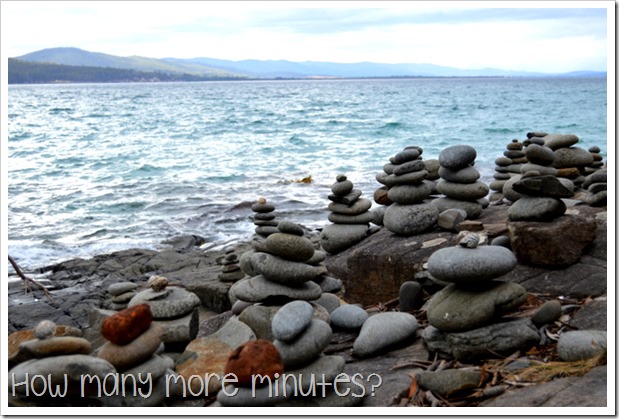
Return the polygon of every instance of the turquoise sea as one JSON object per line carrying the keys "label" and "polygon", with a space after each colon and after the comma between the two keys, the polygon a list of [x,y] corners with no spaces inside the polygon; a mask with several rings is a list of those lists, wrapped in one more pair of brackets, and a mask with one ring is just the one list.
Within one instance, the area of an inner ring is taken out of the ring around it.
{"label": "turquoise sea", "polygon": [[[275,205],[278,217],[316,228],[326,225],[329,188],[338,173],[346,174],[368,199],[380,185],[375,178],[389,158],[411,144],[424,148],[423,158],[436,158],[443,148],[457,144],[469,144],[477,150],[476,166],[487,183],[492,179],[494,163],[512,139],[525,139],[529,130],[578,134],[581,148],[597,145],[607,157],[607,87],[605,78],[483,78],[461,79],[398,79],[112,84],[10,85],[8,91],[8,252],[27,270],[68,259],[135,247],[160,248],[163,240],[186,233],[206,237],[210,247],[250,238],[253,233],[250,210],[243,203],[264,196]],[[291,182],[312,175],[312,184]]]}

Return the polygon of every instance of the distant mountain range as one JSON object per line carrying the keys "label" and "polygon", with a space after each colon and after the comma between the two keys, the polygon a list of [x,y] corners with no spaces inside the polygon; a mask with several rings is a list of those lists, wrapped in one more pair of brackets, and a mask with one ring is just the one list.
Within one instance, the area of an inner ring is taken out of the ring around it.
{"label": "distant mountain range", "polygon": [[67,66],[75,66],[130,70],[151,73],[185,75],[206,79],[265,79],[288,78],[300,79],[319,78],[407,77],[585,77],[605,77],[607,72],[580,71],[576,72],[556,74],[533,72],[513,71],[489,68],[473,70],[467,70],[430,64],[385,64],[369,62],[351,63],[350,64],[312,61],[294,62],[283,60],[248,60],[234,61],[209,58],[197,58],[189,59],[167,58],[159,59],[135,56],[123,57],[69,47],[45,49],[13,58],[23,62],[57,64]]}

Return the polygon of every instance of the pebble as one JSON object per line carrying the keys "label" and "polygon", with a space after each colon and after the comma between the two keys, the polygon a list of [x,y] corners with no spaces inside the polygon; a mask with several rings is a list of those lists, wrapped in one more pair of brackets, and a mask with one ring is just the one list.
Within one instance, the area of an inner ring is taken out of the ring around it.
{"label": "pebble", "polygon": [[535,144],[531,144],[525,148],[525,153],[527,158],[531,163],[546,166],[550,165],[554,162],[555,158],[554,151],[550,148],[546,146],[542,146]]}
{"label": "pebble", "polygon": [[[270,281],[286,285],[297,286],[310,281],[320,275],[321,271],[319,267],[287,260],[266,253],[258,252],[253,254],[251,263],[255,271]],[[313,255],[313,247],[311,249]],[[311,245],[308,239],[307,242]]]}
{"label": "pebble", "polygon": [[568,362],[588,359],[601,354],[607,350],[607,332],[598,330],[573,330],[561,334],[557,346],[557,352],[561,360]]}
{"label": "pebble", "polygon": [[390,158],[390,162],[395,165],[400,165],[404,163],[418,159],[420,155],[419,150],[412,148],[408,148],[410,149],[405,149],[396,154],[394,157]]}
{"label": "pebble", "polygon": [[491,245],[496,246],[501,246],[510,250],[511,250],[511,242],[509,236],[501,235],[503,236],[498,236],[494,238],[491,242]]}
{"label": "pebble", "polygon": [[332,293],[324,292],[314,303],[317,304],[325,308],[330,315],[334,310],[341,306],[341,301],[339,297]]}
{"label": "pebble", "polygon": [[538,327],[555,322],[560,318],[562,314],[562,310],[560,301],[556,300],[551,300],[546,302],[541,306],[539,308],[531,318],[532,322]]}
{"label": "pebble", "polygon": [[340,196],[344,196],[348,194],[353,190],[354,186],[352,182],[347,179],[345,175],[338,175],[336,178],[336,182],[331,186],[331,190],[334,195]]}
{"label": "pebble", "polygon": [[125,370],[139,364],[149,358],[155,352],[162,342],[163,330],[159,325],[153,322],[146,331],[128,344],[120,346],[108,341],[99,348],[97,356],[107,361],[111,364],[119,371]]}
{"label": "pebble", "polygon": [[138,286],[137,284],[130,282],[120,282],[112,284],[108,287],[108,292],[113,296],[117,296],[125,293],[130,291],[134,291]]}
{"label": "pebble", "polygon": [[352,191],[347,194],[342,196],[333,194],[328,195],[328,199],[336,203],[347,205],[351,205],[357,201],[360,197],[362,195],[362,191],[357,189],[353,189]]}
{"label": "pebble", "polygon": [[502,315],[515,310],[526,301],[527,291],[519,284],[510,282],[490,281],[482,288],[477,287],[471,290],[462,289],[455,284],[450,285],[433,295],[427,305],[427,317],[430,324],[444,332],[461,332],[485,326]]}
{"label": "pebble", "polygon": [[460,391],[482,387],[483,381],[482,371],[478,370],[459,368],[457,369],[449,369],[437,371],[422,371],[414,373],[417,383],[423,388],[443,397],[447,397],[453,393]]}
{"label": "pebble", "polygon": [[339,279],[328,276],[322,276],[314,280],[321,288],[323,293],[335,293],[341,290],[343,285],[341,280]]}
{"label": "pebble", "polygon": [[478,181],[471,183],[458,183],[442,180],[438,182],[437,187],[438,192],[445,195],[450,198],[457,200],[466,200],[473,201],[485,197],[489,192],[489,187],[484,182]]}
{"label": "pebble", "polygon": [[517,264],[517,259],[511,251],[503,247],[497,246],[481,246],[471,249],[459,246],[455,246],[437,250],[429,257],[427,264],[430,274],[440,280],[461,284],[474,284],[484,282],[496,278],[505,274],[512,270]]}
{"label": "pebble", "polygon": [[569,148],[560,148],[555,151],[555,161],[552,165],[557,168],[578,167],[582,167],[587,166],[593,163],[594,159],[592,155],[587,151],[581,148],[575,147]]}
{"label": "pebble", "polygon": [[238,315],[240,315],[244,309],[245,310],[248,307],[253,305],[255,303],[238,300],[237,300],[232,306],[231,310],[233,314]]}
{"label": "pebble", "polygon": [[304,262],[310,259],[314,253],[314,247],[310,240],[301,236],[283,233],[275,233],[268,236],[265,243],[267,251],[272,254],[287,260],[297,262]]}
{"label": "pebble", "polygon": [[579,139],[576,135],[570,134],[564,134],[552,133],[554,134],[549,134],[543,137],[544,139],[544,145],[552,150],[556,150],[562,148],[570,147],[578,143]]}
{"label": "pebble", "polygon": [[510,221],[551,221],[565,214],[567,208],[564,202],[560,199],[549,197],[536,197],[524,196],[512,204],[508,210],[508,216]]}
{"label": "pebble", "polygon": [[461,209],[465,211],[467,215],[467,219],[476,219],[481,215],[483,208],[482,204],[476,201],[467,201],[449,198],[450,197],[441,197],[432,200],[430,204],[431,205],[436,208],[439,213],[445,211],[449,209]]}
{"label": "pebble", "polygon": [[49,320],[43,320],[37,324],[34,330],[34,334],[37,339],[47,339],[53,337],[56,331],[56,324]]}
{"label": "pebble", "polygon": [[423,233],[433,227],[438,220],[439,211],[436,207],[430,204],[406,205],[402,205],[395,203],[386,208],[383,221],[386,228],[393,233],[405,236],[409,236]]}
{"label": "pebble", "polygon": [[272,343],[266,340],[260,339],[244,343],[233,351],[229,356],[224,370],[224,374],[233,374],[237,379],[237,386],[244,387],[251,387],[254,382],[254,376],[259,375],[273,379],[278,378],[284,371],[284,365],[277,349]]}
{"label": "pebble", "polygon": [[418,327],[418,323],[415,317],[409,313],[397,312],[382,312],[369,317],[364,323],[356,339],[353,344],[353,354],[360,357],[368,357],[377,353],[393,345],[401,342],[409,338],[414,335]]}
{"label": "pebble", "polygon": [[372,204],[370,200],[364,198],[360,198],[350,204],[346,204],[331,202],[328,206],[328,210],[338,214],[347,215],[358,215],[362,214],[371,208]]}
{"label": "pebble", "polygon": [[360,224],[329,224],[324,227],[320,234],[322,247],[327,252],[331,254],[336,254],[341,252],[360,242],[368,236],[368,226]]}
{"label": "pebble", "polygon": [[60,337],[52,337],[44,339],[35,339],[23,342],[19,346],[19,350],[24,352],[29,355],[30,358],[41,358],[60,355],[81,354],[90,354],[92,350],[91,343],[87,340],[81,337],[64,336]]}
{"label": "pebble", "polygon": [[147,303],[150,307],[154,319],[167,319],[182,316],[190,313],[193,309],[201,304],[199,297],[195,294],[179,287],[169,287],[162,291],[157,291],[150,289],[145,290],[137,294],[129,303],[129,307],[140,304]]}
{"label": "pebble", "polygon": [[368,319],[369,315],[363,308],[353,304],[344,304],[333,310],[330,314],[331,325],[344,329],[353,330],[361,328],[364,322]]}
{"label": "pebble", "polygon": [[149,304],[139,304],[123,310],[105,319],[102,323],[101,330],[101,334],[104,338],[113,343],[119,345],[126,345],[135,339],[147,330],[151,325],[153,318]]}
{"label": "pebble", "polygon": [[312,281],[308,281],[294,287],[267,280],[264,276],[260,275],[247,279],[243,279],[235,283],[231,289],[234,294],[238,299],[249,302],[261,302],[269,298],[286,297],[292,300],[304,300],[309,301],[318,299],[322,294],[322,290],[319,285]]}
{"label": "pebble", "polygon": [[387,194],[389,199],[393,202],[403,205],[412,205],[421,203],[431,195],[431,188],[428,181],[412,185],[406,184],[400,185],[396,185],[389,189]]}
{"label": "pebble", "polygon": [[307,364],[317,358],[331,341],[333,334],[331,327],[322,320],[312,319],[310,324],[300,337],[289,343],[275,340],[274,344],[278,350],[286,370],[299,367]]}
{"label": "pebble", "polygon": [[571,187],[566,186],[565,180],[561,180],[554,176],[548,175],[532,176],[524,176],[513,184],[513,189],[520,194],[531,196],[562,198],[569,198],[574,195],[573,188],[573,184],[570,185]]}
{"label": "pebble", "polygon": [[420,308],[423,302],[423,294],[421,285],[415,281],[406,281],[400,286],[399,293],[399,304],[401,312],[408,312]]}
{"label": "pebble", "polygon": [[291,342],[296,338],[308,327],[312,320],[314,309],[310,303],[302,300],[297,300],[286,304],[279,309],[273,318],[272,323],[272,334],[275,339],[285,342]]}
{"label": "pebble", "polygon": [[480,172],[473,166],[467,166],[461,169],[454,170],[441,166],[438,171],[440,178],[450,182],[459,183],[466,183],[464,184],[475,183],[480,177]]}
{"label": "pebble", "polygon": [[421,160],[414,160],[399,164],[394,166],[391,174],[398,175],[396,176],[403,175],[409,173],[423,170],[427,170],[426,167],[425,161]]}
{"label": "pebble", "polygon": [[455,145],[443,149],[439,155],[438,159],[441,166],[450,169],[455,169],[457,170],[465,167],[473,163],[477,155],[476,150],[472,147],[468,145]]}

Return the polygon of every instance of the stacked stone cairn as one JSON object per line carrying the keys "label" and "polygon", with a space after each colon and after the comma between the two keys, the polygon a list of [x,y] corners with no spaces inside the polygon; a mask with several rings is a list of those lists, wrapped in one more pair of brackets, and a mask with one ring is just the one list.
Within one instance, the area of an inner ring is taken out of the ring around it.
{"label": "stacked stone cairn", "polygon": [[582,186],[587,191],[584,200],[590,206],[607,206],[607,173],[606,169],[601,169],[587,176]]}
{"label": "stacked stone cairn", "polygon": [[390,162],[384,166],[384,173],[376,175],[376,180],[388,188],[387,199],[393,203],[384,210],[383,225],[391,232],[398,235],[409,236],[422,233],[432,228],[438,220],[438,210],[425,201],[432,195],[433,183],[427,180],[428,172],[422,158],[423,148],[415,146],[409,146],[390,158]]}
{"label": "stacked stone cairn", "polygon": [[245,273],[242,270],[239,264],[238,256],[236,252],[234,247],[231,246],[224,249],[224,255],[219,262],[222,267],[221,271],[218,275],[218,280],[222,282],[235,282],[245,277]]}
{"label": "stacked stone cairn", "polygon": [[479,246],[480,237],[474,233],[467,233],[455,247],[443,248],[430,255],[427,265],[429,273],[439,280],[450,284],[434,295],[427,303],[427,315],[430,325],[422,332],[422,337],[429,350],[447,358],[466,359],[474,359],[511,354],[517,350],[526,349],[539,342],[538,328],[527,318],[504,318],[504,316],[514,311],[526,301],[527,291],[517,283],[501,281],[501,277],[513,269],[518,262],[511,251],[501,246],[484,245]]}
{"label": "stacked stone cairn", "polygon": [[270,235],[278,232],[277,228],[278,222],[274,213],[275,207],[271,204],[267,202],[266,198],[261,197],[250,207],[255,214],[253,217],[253,221],[256,226],[255,231],[256,235],[262,238],[266,238]]}
{"label": "stacked stone cairn", "polygon": [[109,302],[110,304],[110,309],[117,311],[127,308],[129,301],[136,295],[136,291],[135,291],[138,287],[138,285],[132,282],[125,281],[112,284],[108,287],[108,292],[111,297]]}
{"label": "stacked stone cairn", "polygon": [[585,173],[590,174],[600,169],[604,166],[603,157],[600,153],[601,153],[601,149],[597,146],[592,146],[587,150],[590,152],[593,159],[593,162],[586,167],[585,168]]}
{"label": "stacked stone cairn", "polygon": [[[584,181],[584,177],[586,174],[586,167],[590,166],[594,162],[594,158],[590,152],[575,145],[579,142],[579,137],[573,134],[556,134],[549,134],[540,138],[544,141],[543,145],[554,151],[555,158],[551,166],[557,169],[556,176],[571,180],[576,186],[580,186]],[[530,140],[534,139],[531,136]]]}
{"label": "stacked stone cairn", "polygon": [[199,307],[201,303],[199,297],[195,294],[186,290],[182,287],[169,285],[168,278],[156,275],[149,278],[147,284],[149,288],[138,293],[131,300],[128,305],[129,308],[142,304],[149,304],[155,324],[163,329],[162,340],[167,350],[180,351],[197,335],[199,323]]}
{"label": "stacked stone cairn", "polygon": [[489,187],[479,179],[481,173],[473,166],[477,154],[475,149],[468,145],[456,145],[444,149],[439,156],[440,167],[439,172],[441,179],[437,186],[438,192],[446,196],[432,200],[432,205],[440,212],[455,208],[465,210],[468,219],[475,219],[480,216],[485,205],[484,199],[489,192]]}
{"label": "stacked stone cairn", "polygon": [[490,197],[490,201],[496,201],[503,198],[503,188],[506,182],[512,178],[512,177],[520,174],[522,165],[528,162],[525,153],[523,152],[524,144],[517,139],[514,139],[507,145],[503,155],[495,160],[495,172],[493,176],[494,180],[489,185],[490,190],[494,191]]}
{"label": "stacked stone cairn", "polygon": [[[34,330],[34,339],[22,341],[19,345],[19,363],[9,370],[8,378],[9,405],[18,406],[69,406],[77,404],[108,405],[110,401],[97,398],[97,389],[93,386],[86,386],[84,397],[81,393],[81,380],[82,374],[88,374],[103,381],[107,374],[114,374],[116,370],[112,364],[102,359],[97,358],[91,355],[91,343],[82,337],[74,336],[56,336],[56,323],[48,320],[42,320]],[[55,398],[51,393],[58,393]],[[37,380],[34,376],[43,378]],[[28,381],[28,385],[23,384]]]}
{"label": "stacked stone cairn", "polygon": [[[107,341],[98,350],[97,356],[113,365],[117,372],[121,373],[130,378],[127,382],[125,394],[120,400],[119,405],[138,406],[156,406],[162,404],[166,396],[165,376],[168,370],[174,368],[174,361],[169,357],[156,354],[163,347],[162,338],[165,332],[163,328],[153,321],[153,315],[149,304],[136,304],[105,319],[101,327],[101,334]],[[140,396],[149,392],[149,385],[152,389],[150,396],[146,398]]]}
{"label": "stacked stone cairn", "polygon": [[369,211],[373,203],[368,199],[361,198],[362,192],[354,188],[354,184],[343,174],[336,175],[336,181],[331,187],[331,194],[327,197],[331,201],[328,206],[330,213],[327,218],[332,223],[324,227],[320,235],[322,248],[327,252],[331,254],[335,254],[347,249],[363,240],[368,236],[369,224],[374,221],[374,213]]}

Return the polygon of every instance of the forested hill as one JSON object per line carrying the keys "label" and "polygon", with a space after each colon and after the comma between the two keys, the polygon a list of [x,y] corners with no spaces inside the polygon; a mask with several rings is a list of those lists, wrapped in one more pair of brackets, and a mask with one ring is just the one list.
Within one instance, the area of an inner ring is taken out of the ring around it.
{"label": "forested hill", "polygon": [[208,76],[203,76],[184,73],[180,73],[159,71],[149,72],[126,69],[105,67],[75,66],[35,62],[30,62],[9,58],[8,63],[8,84],[73,83],[104,83],[127,82],[159,82],[184,81],[240,80],[240,77]]}

